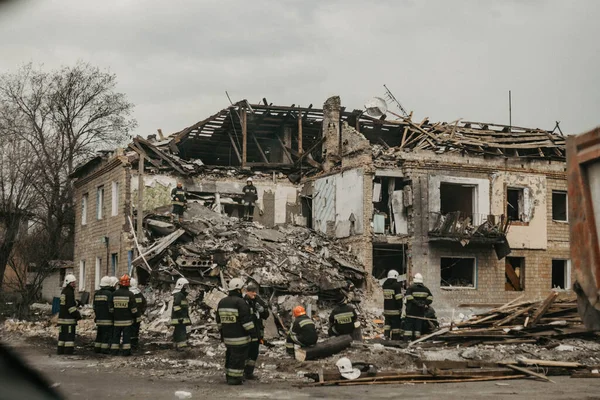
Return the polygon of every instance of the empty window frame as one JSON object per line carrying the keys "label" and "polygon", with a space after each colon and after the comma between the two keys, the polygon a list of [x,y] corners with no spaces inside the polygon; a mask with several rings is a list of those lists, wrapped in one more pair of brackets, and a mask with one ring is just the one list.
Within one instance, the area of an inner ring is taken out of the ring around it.
{"label": "empty window frame", "polygon": [[568,206],[567,193],[563,191],[552,191],[552,219],[555,221],[559,221],[566,222],[568,218],[567,209]]}
{"label": "empty window frame", "polygon": [[97,202],[97,219],[100,220],[103,218],[104,200],[104,186],[99,186],[97,189],[97,198],[96,196]]}
{"label": "empty window frame", "polygon": [[506,257],[505,262],[505,291],[523,291],[525,286],[525,257]]}
{"label": "empty window frame", "polygon": [[87,222],[88,204],[88,193],[84,193],[82,197],[81,208],[81,224],[86,226]]}
{"label": "empty window frame", "polygon": [[552,288],[567,289],[571,288],[571,269],[570,260],[558,259],[553,259],[552,262]]}
{"label": "empty window frame", "polygon": [[116,276],[117,269],[118,267],[118,253],[112,253],[111,256],[111,274],[112,276]]}
{"label": "empty window frame", "polygon": [[440,185],[440,213],[443,215],[453,212],[460,212],[462,216],[471,218],[474,210],[475,185],[450,183],[442,182]]}
{"label": "empty window frame", "polygon": [[118,214],[119,202],[119,183],[117,182],[112,182],[111,193],[111,202],[112,208],[111,206],[112,211],[111,215],[113,216],[117,216]]}
{"label": "empty window frame", "polygon": [[512,221],[524,221],[523,217],[524,209],[524,188],[507,188],[506,209],[506,214],[508,219]]}
{"label": "empty window frame", "polygon": [[471,258],[442,257],[440,260],[440,267],[441,277],[440,286],[443,288],[476,288],[476,258]]}

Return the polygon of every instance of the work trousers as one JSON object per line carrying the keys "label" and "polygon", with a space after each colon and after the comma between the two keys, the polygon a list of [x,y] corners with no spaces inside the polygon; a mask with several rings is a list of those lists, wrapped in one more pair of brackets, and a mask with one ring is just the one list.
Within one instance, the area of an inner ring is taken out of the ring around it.
{"label": "work trousers", "polygon": [[103,353],[107,354],[109,353],[112,336],[112,326],[99,325],[97,328],[97,333],[95,343],[95,353]]}
{"label": "work trousers", "polygon": [[254,203],[245,203],[244,206],[244,215],[243,219],[246,221],[253,221],[253,217],[255,205]]}
{"label": "work trousers", "polygon": [[72,324],[68,325],[64,325],[60,324],[59,327],[58,345],[57,350],[57,354],[74,354],[75,341],[76,329],[76,325]]}
{"label": "work trousers", "polygon": [[[110,350],[111,354],[118,355],[120,349],[122,350],[121,354],[125,356],[131,355],[131,334],[132,326],[116,326],[116,324],[113,328],[113,335]],[[122,345],[121,342],[121,337],[122,339]]]}
{"label": "work trousers", "polygon": [[286,342],[286,351],[288,355],[292,355],[293,356],[295,355],[294,344],[295,344],[289,335],[288,336]]}
{"label": "work trousers", "polygon": [[187,347],[187,334],[186,325],[182,324],[175,324],[174,327],[173,340],[175,347],[176,350],[182,348]]}
{"label": "work trousers", "polygon": [[256,363],[259,353],[260,344],[258,340],[253,340],[248,346],[248,357],[245,364],[244,375],[247,377],[252,376],[254,373]]}
{"label": "work trousers", "polygon": [[244,345],[240,346],[226,346],[226,351],[225,370],[227,383],[232,384],[238,384],[242,383],[244,375],[244,370],[249,351],[249,345]]}
{"label": "work trousers", "polygon": [[407,317],[404,324],[404,336],[405,340],[415,340],[420,338],[422,329],[423,320],[415,318]]}
{"label": "work trousers", "polygon": [[386,339],[397,340],[402,340],[402,332],[401,315],[385,315],[384,335]]}
{"label": "work trousers", "polygon": [[131,328],[131,345],[133,350],[137,350],[139,346],[139,340],[140,322],[134,322]]}

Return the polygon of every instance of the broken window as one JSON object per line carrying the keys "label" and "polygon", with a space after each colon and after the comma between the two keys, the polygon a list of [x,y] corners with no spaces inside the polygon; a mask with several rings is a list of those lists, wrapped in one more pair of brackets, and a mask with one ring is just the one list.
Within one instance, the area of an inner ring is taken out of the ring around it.
{"label": "broken window", "polygon": [[570,264],[569,260],[554,259],[552,262],[552,288],[569,289],[570,287],[570,277],[571,273],[570,268]]}
{"label": "broken window", "polygon": [[408,234],[408,220],[406,208],[411,205],[404,200],[407,195],[404,191],[404,187],[410,187],[408,182],[399,177],[387,177],[377,176],[373,185],[373,202],[374,214],[373,218],[374,232],[378,234],[394,235],[395,234]]}
{"label": "broken window", "polygon": [[118,265],[118,254],[116,253],[112,253],[111,256],[111,264],[112,276],[116,276],[116,273]]}
{"label": "broken window", "polygon": [[84,193],[82,197],[82,205],[81,224],[86,226],[87,222],[88,202],[88,193]]}
{"label": "broken window", "polygon": [[104,197],[104,186],[99,186],[97,189],[97,219],[99,220],[103,218]]}
{"label": "broken window", "polygon": [[505,278],[506,276],[505,289],[507,291],[524,291],[524,279],[525,257],[506,257],[505,262]]}
{"label": "broken window", "polygon": [[475,190],[475,185],[458,184],[442,182],[440,185],[440,211],[442,215],[454,212],[460,212],[461,217],[467,217],[472,219]]}
{"label": "broken window", "polygon": [[476,262],[475,258],[467,258],[441,257],[440,264],[441,277],[440,286],[448,288],[450,287],[471,288],[476,288]]}
{"label": "broken window", "polygon": [[524,207],[524,188],[507,188],[507,209],[506,214],[508,219],[512,221],[524,221],[523,217]]}
{"label": "broken window", "polygon": [[384,245],[373,245],[373,276],[377,279],[383,279],[387,277],[387,273],[392,269],[397,271],[401,275],[406,273],[407,266],[406,251],[405,252],[406,245],[391,245],[388,244]]}
{"label": "broken window", "polygon": [[555,221],[567,221],[567,193],[563,191],[552,191],[552,219]]}

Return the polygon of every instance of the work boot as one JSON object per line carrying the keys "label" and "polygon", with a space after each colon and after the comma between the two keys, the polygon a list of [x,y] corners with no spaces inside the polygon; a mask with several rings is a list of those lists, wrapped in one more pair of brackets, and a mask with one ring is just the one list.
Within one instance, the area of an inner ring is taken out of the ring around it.
{"label": "work boot", "polygon": [[65,351],[64,347],[61,346],[57,348],[57,354],[59,355],[63,355],[64,353],[64,349]]}
{"label": "work boot", "polygon": [[227,376],[227,384],[230,385],[241,385],[243,384],[243,380],[240,378],[231,377]]}
{"label": "work boot", "polygon": [[259,381],[260,380],[259,376],[256,375],[252,373],[253,374],[246,374],[244,375],[244,379],[249,380]]}

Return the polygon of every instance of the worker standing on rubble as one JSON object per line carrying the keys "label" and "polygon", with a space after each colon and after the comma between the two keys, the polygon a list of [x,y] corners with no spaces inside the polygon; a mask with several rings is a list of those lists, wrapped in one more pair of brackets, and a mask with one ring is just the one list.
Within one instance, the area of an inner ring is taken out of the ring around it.
{"label": "worker standing on rubble", "polygon": [[358,320],[358,315],[354,307],[348,303],[348,299],[345,295],[341,295],[337,306],[332,311],[329,317],[329,329],[328,333],[330,337],[344,335],[351,335],[356,340],[360,340],[360,335],[357,335],[355,331],[360,328],[360,323]]}
{"label": "worker standing on rubble", "polygon": [[221,300],[218,304],[216,319],[222,340],[226,347],[225,371],[227,384],[234,385],[242,384],[243,380],[246,362],[248,358],[249,346],[252,341],[257,338],[256,327],[253,320],[249,306],[243,298],[242,293],[243,281],[238,278],[233,278],[229,283],[229,295]]}
{"label": "worker standing on rubble", "polygon": [[171,325],[174,325],[173,339],[175,350],[179,351],[187,346],[187,326],[191,325],[191,321],[189,315],[189,305],[187,299],[187,293],[189,286],[189,281],[185,278],[181,277],[176,282],[175,288],[172,293],[173,295],[173,304],[171,316]]}
{"label": "worker standing on rubble", "polygon": [[129,290],[130,284],[130,275],[124,274],[119,280],[119,288],[112,295],[110,303],[110,309],[113,314],[114,319],[113,334],[111,345],[111,354],[116,355],[122,350],[122,355],[127,356],[131,356],[131,341],[132,325],[139,315],[137,305],[134,294]]}
{"label": "worker standing on rubble", "polygon": [[65,277],[64,285],[60,298],[60,307],[58,320],[59,330],[58,345],[57,354],[74,354],[76,330],[77,321],[81,319],[81,316],[77,308],[75,297],[76,276],[70,274]]}
{"label": "worker standing on rubble", "polygon": [[262,321],[267,319],[269,315],[268,307],[266,303],[259,295],[259,286],[254,283],[249,283],[246,287],[246,293],[244,298],[250,309],[255,327],[256,331],[256,338],[252,339],[249,345],[248,358],[245,365],[244,374],[245,379],[251,380],[258,379],[254,373],[256,363],[259,353],[259,349],[264,337],[264,326]]}
{"label": "worker standing on rubble", "polygon": [[253,221],[253,217],[255,205],[255,203],[258,199],[256,187],[253,185],[253,181],[251,177],[249,177],[246,182],[246,186],[244,186],[243,191],[243,199],[242,199],[244,206],[244,212],[243,221]]}
{"label": "worker standing on rubble", "polygon": [[401,318],[403,302],[402,286],[398,279],[399,275],[396,270],[390,270],[385,281],[382,286],[384,297],[384,309],[383,313],[385,318],[384,327],[384,336],[386,339],[397,340],[402,340],[402,323]]}
{"label": "worker standing on rubble", "polygon": [[134,296],[136,300],[136,304],[138,309],[138,315],[132,326],[131,342],[132,350],[137,350],[139,346],[139,335],[142,316],[145,312],[147,307],[147,302],[144,296],[141,291],[138,287],[138,283],[135,278],[131,278],[131,285],[130,289]]}
{"label": "worker standing on rubble", "polygon": [[431,292],[423,283],[423,277],[420,273],[416,273],[413,279],[413,283],[407,290],[405,295],[406,299],[406,318],[404,334],[404,338],[408,340],[413,340],[417,339],[421,336],[422,328],[426,311],[433,299]]}
{"label": "worker standing on rubble", "polygon": [[173,207],[172,214],[172,222],[177,215],[179,223],[183,222],[183,215],[184,211],[187,207],[187,193],[183,187],[182,182],[177,182],[177,187],[171,191],[171,198]]}
{"label": "worker standing on rubble", "polygon": [[288,334],[286,344],[286,350],[290,355],[294,355],[294,345],[298,345],[301,347],[307,347],[316,344],[318,339],[318,335],[314,321],[306,315],[305,307],[298,305],[293,310],[294,321],[291,329]]}
{"label": "worker standing on rubble", "polygon": [[95,321],[97,329],[97,332],[95,344],[95,352],[108,354],[110,349],[110,345],[112,337],[113,316],[110,312],[110,308],[109,304],[112,296],[111,283],[111,278],[108,276],[104,276],[100,281],[100,289],[94,293],[93,306],[95,317]]}

